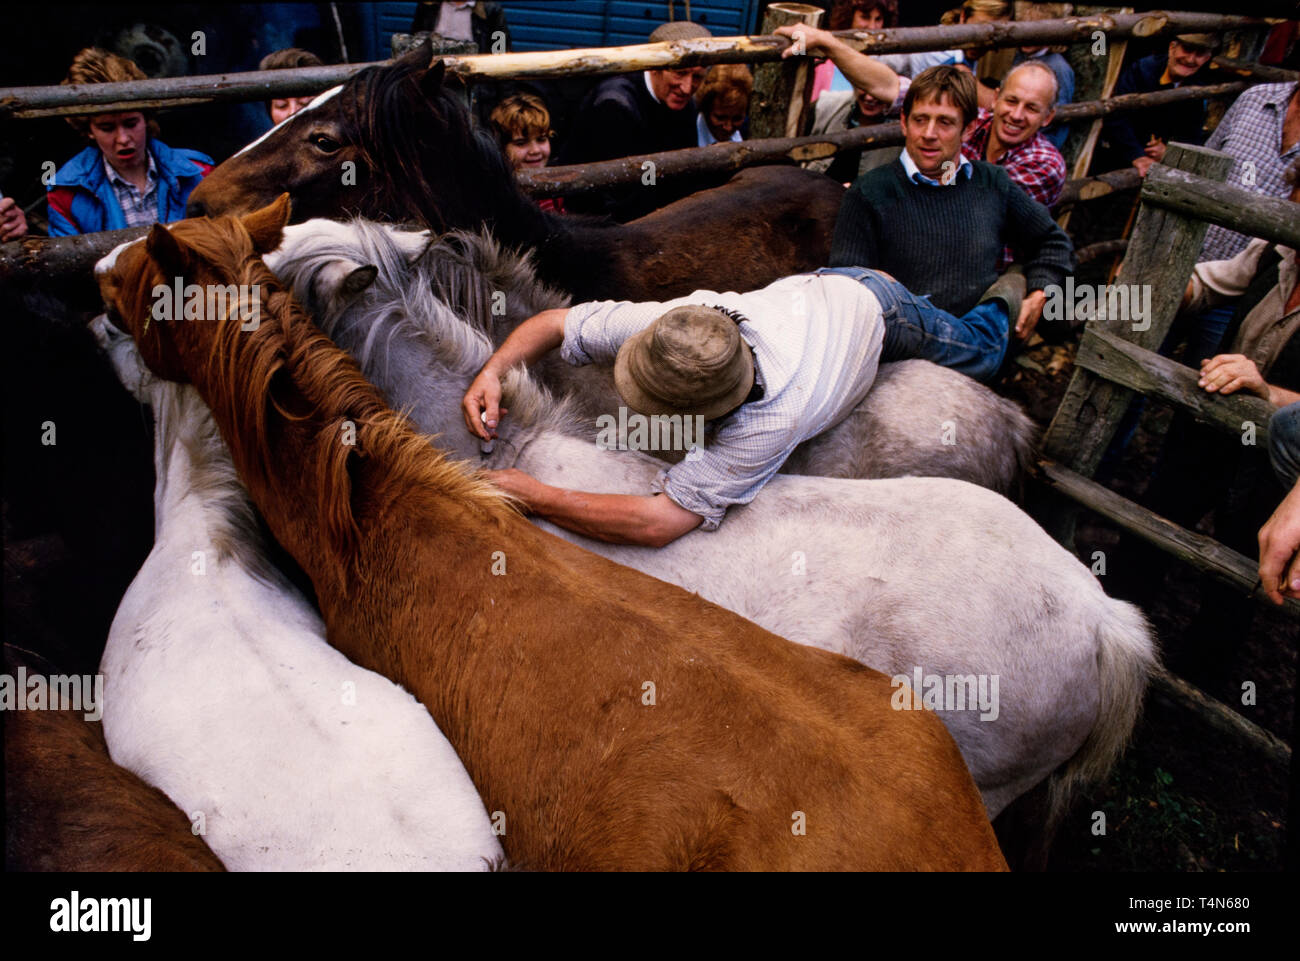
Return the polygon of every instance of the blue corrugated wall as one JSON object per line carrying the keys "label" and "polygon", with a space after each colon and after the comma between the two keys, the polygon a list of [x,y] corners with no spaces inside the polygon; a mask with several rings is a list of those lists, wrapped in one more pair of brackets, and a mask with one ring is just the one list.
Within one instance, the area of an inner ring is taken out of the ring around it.
{"label": "blue corrugated wall", "polygon": [[[523,51],[623,45],[645,43],[651,30],[669,19],[668,0],[504,0],[515,51]],[[391,33],[409,31],[417,3],[384,2],[362,5],[365,60],[388,58]],[[719,36],[747,34],[756,29],[761,0],[691,0],[691,17]],[[674,0],[675,19],[685,19],[685,2]]]}

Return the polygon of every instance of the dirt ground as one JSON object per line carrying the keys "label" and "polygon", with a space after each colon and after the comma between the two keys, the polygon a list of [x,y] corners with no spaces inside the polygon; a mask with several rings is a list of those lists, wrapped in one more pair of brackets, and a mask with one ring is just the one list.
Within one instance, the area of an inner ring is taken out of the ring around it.
{"label": "dirt ground", "polygon": [[[1106,784],[1080,801],[1058,835],[1047,866],[1054,871],[1257,871],[1283,868],[1289,771],[1255,753],[1242,742],[1213,730],[1185,709],[1157,694],[1150,696],[1129,751]],[[1154,572],[1140,603],[1157,632],[1166,667],[1287,741],[1291,734],[1298,626],[1293,617],[1228,597],[1233,623],[1226,628],[1208,607],[1224,595],[1190,567],[1172,561],[1162,580]],[[1063,346],[1039,345],[1015,361],[998,389],[1018,401],[1045,428],[1072,376],[1073,342]],[[1107,485],[1131,499],[1140,501],[1154,469],[1173,411],[1150,403]],[[1076,551],[1086,563],[1098,549],[1112,556],[1124,547],[1118,528],[1091,512],[1083,512],[1076,537]],[[1244,681],[1254,683],[1256,704],[1242,705]],[[1212,535],[1212,521],[1201,528]]]}

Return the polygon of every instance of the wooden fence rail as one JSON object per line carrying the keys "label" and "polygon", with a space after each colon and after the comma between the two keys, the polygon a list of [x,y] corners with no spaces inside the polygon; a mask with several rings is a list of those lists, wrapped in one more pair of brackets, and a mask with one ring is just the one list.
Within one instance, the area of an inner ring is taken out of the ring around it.
{"label": "wooden fence rail", "polygon": [[[899,124],[890,122],[829,134],[732,142],[584,164],[520,171],[519,182],[526,193],[537,196],[574,196],[619,184],[639,182],[645,172],[647,162],[653,165],[656,179],[730,171],[765,163],[800,162],[827,157],[846,149],[900,145],[905,141]],[[1060,107],[1057,115],[1067,121],[1146,109],[1154,109],[1189,100],[1229,97],[1251,86],[1239,80],[1227,83],[1127,95]],[[1090,198],[1119,189],[1135,188],[1142,180],[1135,170],[1104,175],[1112,179],[1086,188]],[[1076,202],[1080,197],[1071,195],[1069,202]]]}
{"label": "wooden fence rail", "polygon": [[[1101,315],[1087,324],[1070,384],[1045,437],[1036,475],[1045,488],[1062,497],[1036,500],[1036,514],[1057,538],[1071,548],[1078,506],[1086,507],[1140,538],[1260,602],[1271,604],[1259,583],[1256,562],[1204,535],[1182,528],[1090,479],[1135,393],[1157,397],[1189,412],[1196,419],[1237,435],[1250,425],[1257,445],[1266,444],[1271,405],[1255,397],[1208,395],[1197,386],[1197,372],[1155,353],[1171,325],[1209,222],[1290,245],[1300,238],[1300,221],[1294,204],[1222,185],[1232,160],[1223,153],[1171,143],[1163,164],[1154,166],[1142,188],[1138,219],[1116,285],[1150,285],[1149,313],[1137,324],[1129,317]],[[1297,757],[1285,742],[1176,676],[1161,671],[1153,680],[1153,689],[1219,730],[1244,741],[1269,760],[1291,766],[1294,811]],[[1300,622],[1300,600],[1287,599],[1282,609]],[[1299,677],[1294,688],[1300,699]]]}
{"label": "wooden fence rail", "polygon": [[[25,119],[217,102],[266,100],[274,96],[308,95],[341,83],[370,63],[270,71],[172,78],[123,83],[0,88],[0,118]],[[1103,34],[1108,42],[1134,36],[1266,28],[1269,22],[1259,18],[1183,12],[1151,12],[1139,14],[1111,14],[1055,20],[905,28],[877,31],[845,31],[838,34],[854,47],[872,54],[920,51],[975,45],[1002,47],[1096,42],[1097,34]],[[501,79],[554,79],[585,76],[591,77],[656,68],[735,62],[763,63],[777,61],[790,42],[777,36],[743,36],[699,39],[620,47],[442,57],[449,73],[468,82]]]}

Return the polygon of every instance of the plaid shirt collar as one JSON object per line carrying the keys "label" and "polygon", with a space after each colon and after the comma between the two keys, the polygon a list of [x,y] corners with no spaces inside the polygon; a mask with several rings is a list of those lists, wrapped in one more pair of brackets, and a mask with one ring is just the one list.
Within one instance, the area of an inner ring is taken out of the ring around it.
{"label": "plaid shirt collar", "polygon": [[146,148],[147,164],[147,182],[144,191],[140,191],[135,185],[121,176],[118,172],[108,161],[107,157],[101,156],[107,178],[114,188],[119,190],[125,188],[142,197],[147,196],[156,187],[158,180],[156,164],[152,152]]}
{"label": "plaid shirt collar", "polygon": [[[995,163],[1005,168],[1012,180],[1022,187],[1032,198],[1049,207],[1055,202],[1064,178],[1064,163],[1058,150],[1042,134],[1041,129],[1034,137],[1022,143],[1007,148]],[[974,131],[963,144],[963,155],[971,160],[984,160],[989,140],[993,116],[991,110],[983,107],[979,114]]]}

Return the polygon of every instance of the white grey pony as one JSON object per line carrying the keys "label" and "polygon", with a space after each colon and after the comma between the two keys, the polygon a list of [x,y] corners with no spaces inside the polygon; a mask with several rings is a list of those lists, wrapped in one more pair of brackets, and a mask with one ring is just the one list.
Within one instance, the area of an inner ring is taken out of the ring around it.
{"label": "white grey pony", "polygon": [[[1006,498],[974,484],[939,477],[874,480],[777,475],[749,505],[731,508],[717,532],[695,531],[660,549],[609,545],[537,521],[540,527],[602,555],[698,593],[791,640],[848,655],[871,667],[930,689],[934,678],[942,689],[929,706],[939,707],[982,792],[990,818],[1028,789],[1050,777],[1050,823],[1064,811],[1073,787],[1105,776],[1131,733],[1156,656],[1152,634],[1138,608],[1108,597],[1087,569]],[[356,357],[367,377],[443,449],[488,468],[519,468],[550,484],[605,493],[644,493],[664,463],[641,453],[598,449],[573,398],[556,399],[524,369],[511,371],[504,384],[507,409],[494,450],[485,455],[463,425],[459,403],[468,384],[494,349],[483,314],[458,315],[436,296],[439,247],[428,248],[426,236],[362,222],[311,221],[287,228],[283,247],[265,258],[338,344]],[[506,257],[485,238],[462,234],[456,241],[474,260]],[[979,690],[996,693],[989,711],[972,704]],[[900,680],[897,707],[920,707],[907,696]],[[528,263],[516,260],[514,269],[527,275]]]}
{"label": "white grey pony", "polygon": [[159,379],[145,367],[131,337],[115,329],[101,315],[91,326],[124,385],[155,412],[155,544],[116,612],[100,667],[106,687],[103,729],[112,759],[167,794],[191,819],[228,869],[239,870],[483,870],[505,859],[482,802],[458,757],[422,704],[390,680],[353,664],[326,642],[324,625],[313,606],[269,561],[254,510],[209,410],[193,387]]}
{"label": "white grey pony", "polygon": [[[1014,497],[1023,472],[1031,457],[1037,428],[1018,405],[968,377],[923,360],[881,364],[871,390],[856,410],[833,428],[799,446],[781,469],[783,473],[864,479],[910,476],[936,476],[963,479]],[[424,256],[423,270],[434,294],[464,316],[477,319],[497,347],[522,322],[540,310],[569,305],[569,296],[536,280],[530,257],[501,249],[487,233],[457,231],[441,236]],[[611,367],[568,365],[555,352],[533,370],[538,380],[556,394],[572,398],[574,411],[596,437],[596,417],[617,411],[623,403],[614,390]],[[426,232],[403,234],[397,241],[412,250],[428,236]],[[681,452],[657,450],[654,455],[670,461],[680,459]],[[328,231],[313,231],[313,245],[326,242]],[[282,259],[294,257],[291,239],[278,255]],[[350,249],[345,239],[338,252],[343,256]]]}

